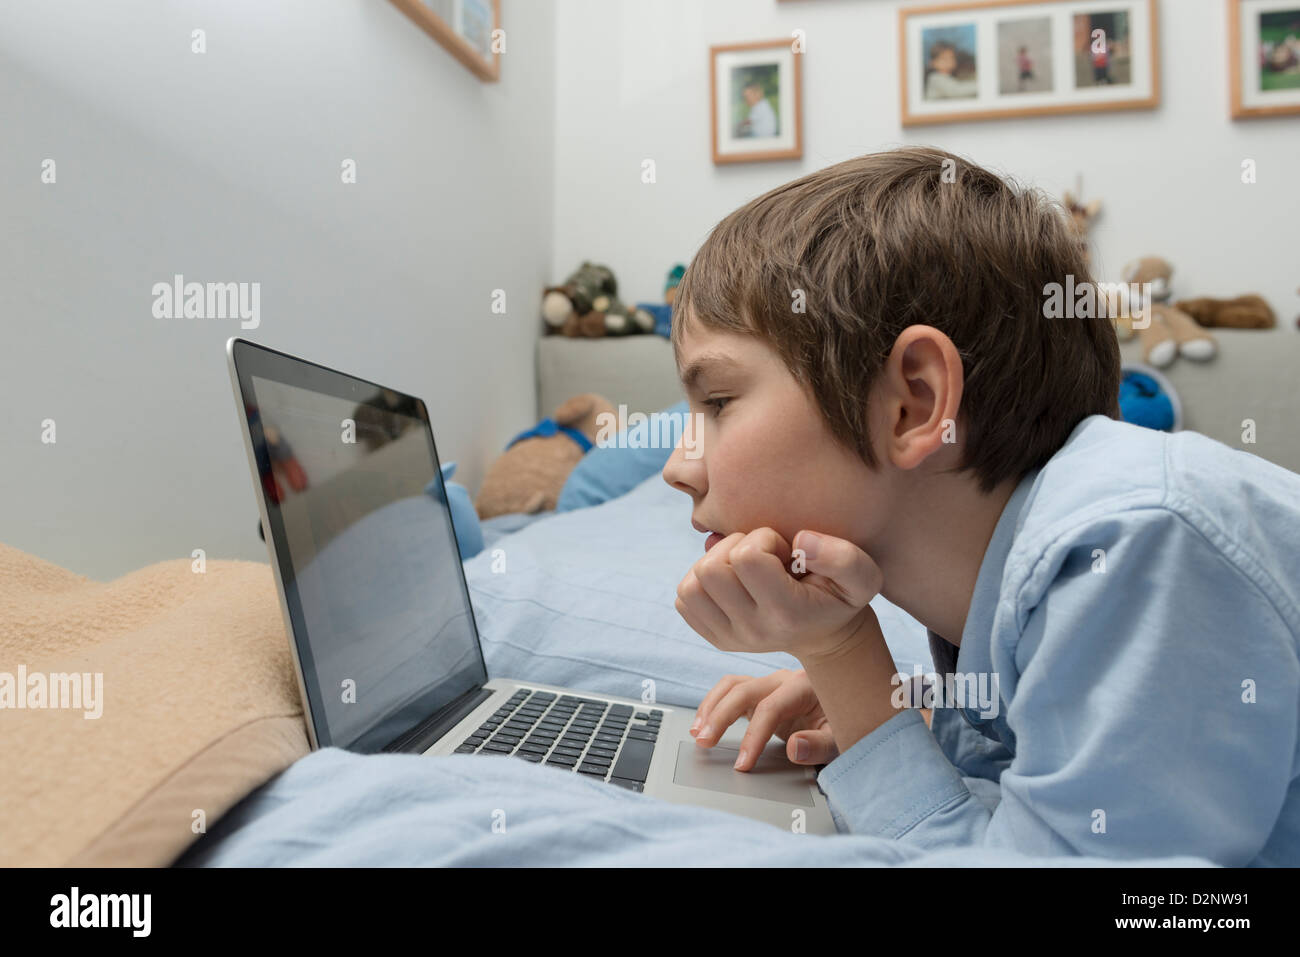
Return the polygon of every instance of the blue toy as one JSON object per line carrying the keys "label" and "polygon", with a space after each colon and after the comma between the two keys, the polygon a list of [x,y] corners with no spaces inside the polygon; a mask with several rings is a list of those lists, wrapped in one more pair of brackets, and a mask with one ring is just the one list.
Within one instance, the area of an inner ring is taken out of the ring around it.
{"label": "blue toy", "polygon": [[1174,432],[1182,428],[1181,406],[1176,392],[1168,379],[1154,369],[1139,363],[1123,365],[1119,396],[1120,416],[1123,421],[1160,431]]}

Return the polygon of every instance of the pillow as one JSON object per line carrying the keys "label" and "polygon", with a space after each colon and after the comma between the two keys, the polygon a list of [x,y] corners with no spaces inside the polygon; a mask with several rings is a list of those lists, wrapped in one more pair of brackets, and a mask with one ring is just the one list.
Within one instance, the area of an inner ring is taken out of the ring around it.
{"label": "pillow", "polygon": [[603,444],[599,443],[586,454],[570,475],[562,489],[555,510],[561,512],[597,505],[626,493],[652,475],[662,471],[681,436],[688,412],[688,403],[684,400],[650,416],[642,415],[628,427]]}

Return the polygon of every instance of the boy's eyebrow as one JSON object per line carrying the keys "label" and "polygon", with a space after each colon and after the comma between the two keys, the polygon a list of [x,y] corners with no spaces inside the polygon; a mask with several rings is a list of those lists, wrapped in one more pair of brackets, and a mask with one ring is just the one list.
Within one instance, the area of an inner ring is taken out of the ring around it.
{"label": "boy's eyebrow", "polygon": [[694,387],[697,380],[703,375],[716,369],[740,369],[740,364],[733,358],[723,353],[709,353],[701,356],[692,361],[681,374],[680,378],[685,388],[690,389]]}

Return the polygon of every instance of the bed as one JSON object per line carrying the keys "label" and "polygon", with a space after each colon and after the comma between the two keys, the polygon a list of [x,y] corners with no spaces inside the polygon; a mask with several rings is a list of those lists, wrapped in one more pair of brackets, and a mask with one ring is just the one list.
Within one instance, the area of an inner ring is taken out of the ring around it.
{"label": "bed", "polygon": [[[265,563],[210,561],[201,571],[187,558],[157,564],[110,583],[97,583],[0,545],[0,667],[103,672],[105,714],[92,722],[71,713],[13,712],[0,727],[0,752],[10,758],[8,787],[0,792],[0,864],[239,866],[387,865],[750,866],[969,865],[1207,865],[1201,860],[1034,859],[987,847],[937,851],[870,835],[809,836],[712,810],[663,802],[551,767],[476,756],[355,755],[332,747],[310,753],[271,572]],[[501,516],[482,525],[482,549],[464,563],[489,674],[638,698],[649,688],[658,702],[694,707],[724,673],[759,674],[799,665],[790,656],[721,653],[692,631],[673,610],[676,584],[702,550],[702,536],[690,527],[690,501],[658,476],[666,451],[620,456],[597,449],[578,467],[589,480],[605,460],[622,463],[616,479],[571,483],[585,494],[561,496],[562,512]],[[931,670],[924,627],[879,596],[872,602],[899,671]],[[658,372],[613,396],[635,411],[653,411],[678,398],[663,382],[668,344],[648,337],[640,349],[654,348]],[[573,390],[618,389],[618,363],[596,363],[602,382],[583,382],[565,344],[555,344],[544,383],[559,377]],[[992,806],[998,795],[992,782],[966,779],[976,798]]]}
{"label": "bed", "polygon": [[[329,747],[305,757],[243,800],[177,863],[181,866],[453,865],[702,866],[1012,865],[1030,862],[1013,852],[978,849],[933,852],[884,838],[846,834],[828,837],[797,834],[713,810],[674,805],[542,765],[470,755],[433,759],[407,755],[360,756]],[[652,474],[624,495],[592,507],[486,523],[484,551],[464,563],[489,672],[610,694],[639,696],[652,680],[657,701],[695,705],[724,673],[758,674],[799,664],[787,655],[739,655],[719,652],[688,628],[672,609],[676,583],[701,550],[701,536],[689,527],[690,501]],[[923,626],[879,596],[873,603],[901,672],[931,666]],[[1032,862],[1113,866],[1114,861],[1070,859]],[[1192,858],[1162,864],[1204,864]]]}

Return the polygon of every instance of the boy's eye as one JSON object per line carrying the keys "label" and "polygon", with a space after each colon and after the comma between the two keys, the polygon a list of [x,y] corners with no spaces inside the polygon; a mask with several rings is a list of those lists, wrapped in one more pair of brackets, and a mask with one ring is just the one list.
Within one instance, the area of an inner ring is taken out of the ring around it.
{"label": "boy's eye", "polygon": [[715,417],[730,400],[730,397],[712,397],[705,400],[703,403],[713,409],[713,413]]}

